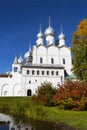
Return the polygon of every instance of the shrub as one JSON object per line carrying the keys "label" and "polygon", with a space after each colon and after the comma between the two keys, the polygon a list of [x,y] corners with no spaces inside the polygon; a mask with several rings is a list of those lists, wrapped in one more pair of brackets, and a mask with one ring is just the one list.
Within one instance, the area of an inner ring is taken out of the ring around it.
{"label": "shrub", "polygon": [[58,89],[57,89],[56,93],[53,98],[56,104],[57,105],[58,105],[62,108],[67,109],[82,110],[86,110],[87,108],[87,82],[83,81],[82,82],[78,81],[67,80],[64,84],[60,85],[58,85]]}
{"label": "shrub", "polygon": [[48,82],[45,82],[40,85],[42,86],[39,86],[37,91],[36,92],[36,96],[37,102],[38,102],[43,105],[46,106],[53,106],[54,104],[53,100],[53,96],[54,94],[55,96],[56,90],[52,85],[52,84]]}

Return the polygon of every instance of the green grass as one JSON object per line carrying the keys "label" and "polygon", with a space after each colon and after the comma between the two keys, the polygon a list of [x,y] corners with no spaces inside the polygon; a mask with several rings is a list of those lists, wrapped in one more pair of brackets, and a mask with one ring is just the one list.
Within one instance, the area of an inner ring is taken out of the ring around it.
{"label": "green grass", "polygon": [[[6,113],[8,114],[12,113],[14,115],[19,115],[19,118],[20,116],[22,120],[22,115],[24,120],[24,117],[28,119],[28,118],[33,117],[35,119],[50,121],[57,122],[63,122],[63,123],[73,127],[76,128],[78,129],[76,130],[87,130],[87,111],[82,111],[62,110],[58,109],[58,107],[46,107],[40,106],[36,104],[32,101],[32,98],[28,97],[5,97],[7,98],[3,97],[0,97],[0,112]],[[15,109],[14,107],[15,105]]]}
{"label": "green grass", "polygon": [[74,111],[64,110],[60,110],[56,107],[51,108],[53,107],[49,108],[46,108],[48,113],[48,117],[46,117],[52,121],[57,122],[57,121],[62,122],[68,125],[76,128],[80,130],[87,130],[87,111]]}

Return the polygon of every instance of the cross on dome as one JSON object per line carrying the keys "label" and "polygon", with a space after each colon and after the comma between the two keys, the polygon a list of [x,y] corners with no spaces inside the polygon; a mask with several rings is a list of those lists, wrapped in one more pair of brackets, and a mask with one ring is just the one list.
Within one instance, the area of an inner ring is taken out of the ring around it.
{"label": "cross on dome", "polygon": [[65,36],[62,31],[62,26],[61,24],[60,33],[58,37],[58,39],[65,39]]}
{"label": "cross on dome", "polygon": [[37,35],[37,40],[39,38],[43,38],[43,32],[42,34],[41,23],[40,25],[40,30],[38,34]]}
{"label": "cross on dome", "polygon": [[49,27],[51,27],[51,23],[50,16],[49,17]]}
{"label": "cross on dome", "polygon": [[50,24],[51,24],[50,20],[51,22],[50,17],[49,15],[49,26],[48,27],[45,31],[45,36],[50,35],[55,36],[55,32],[53,28],[52,28]]}

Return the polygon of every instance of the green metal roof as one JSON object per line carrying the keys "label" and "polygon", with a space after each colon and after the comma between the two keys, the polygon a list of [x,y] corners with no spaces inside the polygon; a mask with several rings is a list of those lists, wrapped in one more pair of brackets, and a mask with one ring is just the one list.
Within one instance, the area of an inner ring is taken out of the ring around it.
{"label": "green metal roof", "polygon": [[65,78],[67,79],[76,79],[78,78],[74,75],[70,75]]}

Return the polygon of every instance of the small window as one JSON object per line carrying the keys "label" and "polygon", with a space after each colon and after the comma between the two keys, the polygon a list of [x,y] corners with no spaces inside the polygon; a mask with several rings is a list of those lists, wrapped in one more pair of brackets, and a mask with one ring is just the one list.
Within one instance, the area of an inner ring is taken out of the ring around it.
{"label": "small window", "polygon": [[51,71],[51,74],[54,75],[54,71]]}
{"label": "small window", "polygon": [[17,72],[18,68],[16,67],[14,67],[14,72]]}
{"label": "small window", "polygon": [[51,58],[51,64],[54,64],[54,60],[55,59]]}
{"label": "small window", "polygon": [[43,63],[43,59],[41,57],[40,59],[40,63],[42,64]]}
{"label": "small window", "polygon": [[61,83],[63,79],[63,78],[61,75]]}
{"label": "small window", "polygon": [[47,71],[47,75],[49,75],[49,71]]}
{"label": "small window", "polygon": [[56,71],[56,75],[58,75],[58,71]]}
{"label": "small window", "polygon": [[37,75],[39,75],[39,70],[37,70]]}
{"label": "small window", "polygon": [[32,70],[32,75],[34,75],[34,70]]}
{"label": "small window", "polygon": [[27,70],[27,74],[29,74],[29,70]]}
{"label": "small window", "polygon": [[63,64],[65,64],[65,58],[63,58]]}
{"label": "small window", "polygon": [[42,71],[42,75],[44,75],[44,71]]}
{"label": "small window", "polygon": [[31,81],[29,81],[29,84],[31,84]]}

